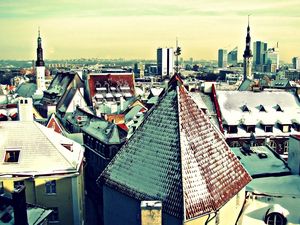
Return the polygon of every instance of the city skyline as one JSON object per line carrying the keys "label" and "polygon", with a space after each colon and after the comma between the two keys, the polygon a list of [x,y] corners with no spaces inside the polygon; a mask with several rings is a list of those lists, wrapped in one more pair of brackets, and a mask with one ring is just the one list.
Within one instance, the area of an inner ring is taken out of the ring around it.
{"label": "city skyline", "polygon": [[224,2],[197,0],[189,0],[184,2],[177,0],[165,2],[156,0],[149,2],[145,0],[120,0],[112,2],[108,0],[89,0],[84,2],[67,0],[63,1],[54,0],[43,4],[35,0],[29,0],[25,2],[3,0],[0,5],[0,23],[2,30],[2,34],[0,38],[1,59],[34,59],[37,46],[36,42],[38,29],[40,25],[43,44],[45,59],[96,58],[156,59],[156,49],[160,47],[175,47],[176,36],[182,49],[182,57],[186,59],[191,58],[197,59],[216,60],[218,48],[231,50],[237,45],[239,49],[238,59],[242,60],[242,53],[245,47],[245,41],[247,21],[247,15],[251,14],[250,21],[252,42],[250,47],[253,48],[253,42],[260,40],[268,43],[268,47],[273,47],[279,41],[280,59],[286,62],[291,62],[292,58],[299,55],[300,43],[300,31],[296,29],[300,21],[300,2],[296,0],[291,0],[283,2],[278,0],[261,2],[256,0],[250,2],[234,0]]}

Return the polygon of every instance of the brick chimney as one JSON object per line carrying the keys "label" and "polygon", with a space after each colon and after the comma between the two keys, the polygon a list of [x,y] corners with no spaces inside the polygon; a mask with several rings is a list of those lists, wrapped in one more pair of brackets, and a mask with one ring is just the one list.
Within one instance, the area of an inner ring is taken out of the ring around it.
{"label": "brick chimney", "polygon": [[141,225],[162,225],[162,202],[160,201],[142,201],[141,204]]}
{"label": "brick chimney", "polygon": [[20,187],[16,188],[12,194],[12,203],[14,211],[14,224],[21,225],[28,225],[27,210],[26,199],[25,190],[25,186],[18,186]]}

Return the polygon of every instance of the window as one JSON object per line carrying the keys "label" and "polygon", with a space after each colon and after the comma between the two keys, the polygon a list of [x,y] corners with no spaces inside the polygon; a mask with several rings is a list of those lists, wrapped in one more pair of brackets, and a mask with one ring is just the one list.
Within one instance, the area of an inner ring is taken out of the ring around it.
{"label": "window", "polygon": [[269,125],[270,126],[265,126],[265,130],[264,128],[265,132],[273,132],[273,126]]}
{"label": "window", "polygon": [[249,112],[250,111],[248,107],[246,106],[248,105],[243,105],[241,108],[243,112]]}
{"label": "window", "polygon": [[283,153],[285,154],[289,154],[288,153],[289,144],[288,141],[285,141],[284,144],[284,149]]}
{"label": "window", "polygon": [[270,147],[274,150],[276,150],[277,146],[276,142],[273,140],[271,140],[270,143]]}
{"label": "window", "polygon": [[45,183],[46,193],[49,194],[56,194],[56,182],[54,179],[53,181],[49,181]]}
{"label": "window", "polygon": [[18,150],[7,150],[5,154],[4,162],[18,162],[19,160],[20,151]]}
{"label": "window", "polygon": [[3,181],[0,181],[0,194],[3,194],[4,192],[4,188]]}
{"label": "window", "polygon": [[228,128],[228,133],[237,133],[238,131],[238,127],[235,125],[229,125]]}
{"label": "window", "polygon": [[233,141],[230,143],[230,147],[240,147],[240,145],[238,141]]}
{"label": "window", "polygon": [[257,126],[253,125],[246,125],[246,132],[249,133],[255,133],[255,127]]}
{"label": "window", "polygon": [[53,208],[49,208],[52,210],[53,210],[53,211],[48,218],[49,222],[49,223],[54,222],[59,222],[59,215],[58,208],[56,207],[51,207]]}
{"label": "window", "polygon": [[266,112],[266,110],[264,106],[262,105],[259,106],[259,111],[262,112]]}
{"label": "window", "polygon": [[20,187],[20,186],[24,186],[24,180],[20,180],[22,181],[14,181],[14,188],[16,189]]}
{"label": "window", "polygon": [[277,213],[272,213],[268,215],[267,218],[266,224],[271,225],[284,225],[286,224],[285,219],[281,214]]}

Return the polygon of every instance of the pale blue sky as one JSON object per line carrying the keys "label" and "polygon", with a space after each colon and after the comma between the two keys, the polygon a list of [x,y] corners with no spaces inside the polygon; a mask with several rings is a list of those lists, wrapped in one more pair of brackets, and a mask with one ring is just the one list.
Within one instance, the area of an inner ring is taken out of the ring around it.
{"label": "pale blue sky", "polygon": [[268,42],[270,47],[279,42],[281,59],[289,62],[293,56],[300,55],[300,0],[267,0],[263,1],[259,0],[246,1],[242,0],[229,0],[225,1],[215,0],[187,0],[183,1],[175,0],[87,0],[83,1],[59,0],[0,0],[0,25],[2,33],[0,37],[0,59],[35,59],[36,38],[38,25],[40,25],[46,59],[77,58],[87,58],[91,57],[106,58],[137,58],[156,59],[156,47],[175,46],[176,35],[182,47],[183,58],[208,59],[217,59],[217,48],[233,48],[238,45],[240,58],[244,49],[247,20],[247,15],[251,13],[251,31],[252,41],[259,40]]}

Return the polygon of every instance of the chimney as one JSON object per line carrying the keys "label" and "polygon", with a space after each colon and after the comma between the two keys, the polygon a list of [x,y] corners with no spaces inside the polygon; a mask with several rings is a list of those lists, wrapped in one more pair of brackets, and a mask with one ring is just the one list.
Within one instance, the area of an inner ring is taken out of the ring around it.
{"label": "chimney", "polygon": [[25,191],[25,186],[18,186],[20,187],[16,188],[12,194],[12,201],[14,212],[14,224],[21,225],[28,225],[27,212],[26,198]]}
{"label": "chimney", "polygon": [[22,121],[33,121],[33,105],[32,98],[20,98],[18,102],[18,110],[19,120]]}
{"label": "chimney", "polygon": [[141,204],[141,225],[162,225],[162,202],[160,201],[142,201]]}

